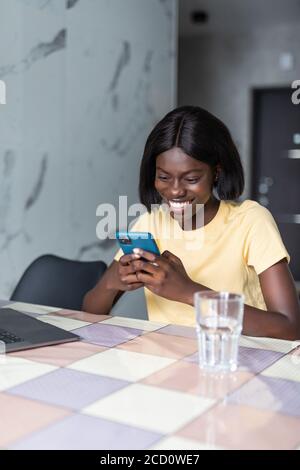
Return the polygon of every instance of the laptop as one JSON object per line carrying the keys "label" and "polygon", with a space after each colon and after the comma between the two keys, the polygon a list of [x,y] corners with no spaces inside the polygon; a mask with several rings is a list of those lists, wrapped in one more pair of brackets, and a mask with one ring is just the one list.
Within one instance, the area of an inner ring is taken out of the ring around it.
{"label": "laptop", "polygon": [[69,332],[20,312],[9,308],[0,308],[0,341],[4,341],[6,348],[6,352],[11,352],[51,345],[81,340],[79,336],[73,333]]}

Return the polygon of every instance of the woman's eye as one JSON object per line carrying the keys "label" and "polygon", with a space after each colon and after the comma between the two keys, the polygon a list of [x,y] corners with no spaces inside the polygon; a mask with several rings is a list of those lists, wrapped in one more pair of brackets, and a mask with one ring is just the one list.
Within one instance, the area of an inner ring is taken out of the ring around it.
{"label": "woman's eye", "polygon": [[197,183],[199,180],[199,178],[192,178],[194,179],[190,178],[192,179],[186,179],[187,182],[193,184]]}
{"label": "woman's eye", "polygon": [[158,177],[157,175],[157,178],[163,181],[165,181],[169,178],[166,176],[159,175]]}

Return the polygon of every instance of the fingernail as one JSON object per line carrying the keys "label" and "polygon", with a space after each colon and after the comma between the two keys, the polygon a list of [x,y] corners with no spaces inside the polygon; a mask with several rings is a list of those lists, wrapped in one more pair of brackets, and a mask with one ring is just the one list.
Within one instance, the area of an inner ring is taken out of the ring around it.
{"label": "fingernail", "polygon": [[133,252],[138,255],[140,255],[142,251],[140,250],[142,249],[137,248],[133,248]]}

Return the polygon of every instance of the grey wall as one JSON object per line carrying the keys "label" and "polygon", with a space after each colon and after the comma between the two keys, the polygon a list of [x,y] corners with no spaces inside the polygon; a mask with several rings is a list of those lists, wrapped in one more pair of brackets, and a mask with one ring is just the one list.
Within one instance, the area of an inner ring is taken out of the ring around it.
{"label": "grey wall", "polygon": [[[195,37],[179,37],[179,60],[178,101],[180,105],[187,104],[194,104],[204,107],[222,119],[230,129],[241,153],[246,173],[246,182],[245,197],[249,197],[250,185],[251,110],[251,91],[252,87],[290,86],[292,81],[300,78],[300,21],[299,24],[282,25],[237,35],[233,33],[211,34]],[[279,55],[284,52],[290,52],[294,54],[295,60],[295,68],[290,71],[282,71],[279,66]]]}
{"label": "grey wall", "polygon": [[[129,204],[137,201],[138,170],[145,139],[154,124],[174,106],[176,93],[177,0],[0,0],[0,78],[7,83],[7,103],[0,108],[0,298],[7,298],[27,265],[38,256],[48,252],[75,259],[88,260],[102,259],[109,262],[117,248],[114,241],[99,241],[96,237],[96,207],[103,202],[117,204],[119,195],[127,195]],[[139,304],[131,300],[135,306],[135,314],[139,312]]]}

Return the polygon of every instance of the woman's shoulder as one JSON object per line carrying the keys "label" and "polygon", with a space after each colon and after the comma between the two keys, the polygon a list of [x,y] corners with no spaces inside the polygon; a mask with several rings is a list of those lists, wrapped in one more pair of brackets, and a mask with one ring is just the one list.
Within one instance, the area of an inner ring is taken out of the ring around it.
{"label": "woman's shoulder", "polygon": [[243,201],[224,201],[224,204],[227,209],[227,214],[228,220],[239,218],[241,222],[250,223],[258,223],[267,221],[272,221],[273,217],[268,209],[257,202],[253,200],[248,199]]}

